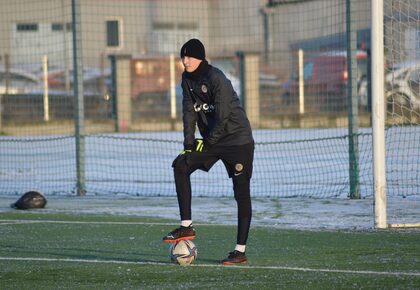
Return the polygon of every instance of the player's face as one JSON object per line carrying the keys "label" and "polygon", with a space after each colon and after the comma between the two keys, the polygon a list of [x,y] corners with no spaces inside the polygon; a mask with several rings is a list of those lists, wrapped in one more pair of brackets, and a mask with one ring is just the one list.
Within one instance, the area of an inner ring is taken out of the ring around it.
{"label": "player's face", "polygon": [[200,64],[202,60],[194,58],[194,57],[185,56],[182,58],[182,62],[186,71],[190,73],[195,71],[198,67]]}

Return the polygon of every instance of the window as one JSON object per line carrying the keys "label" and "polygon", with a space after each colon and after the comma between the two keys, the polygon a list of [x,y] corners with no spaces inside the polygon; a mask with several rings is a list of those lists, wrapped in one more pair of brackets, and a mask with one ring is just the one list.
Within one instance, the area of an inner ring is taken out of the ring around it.
{"label": "window", "polygon": [[175,24],[174,23],[166,22],[154,22],[153,25],[153,29],[156,30],[170,30],[175,28]]}
{"label": "window", "polygon": [[157,21],[152,23],[153,35],[153,39],[151,43],[151,50],[155,52],[165,54],[177,52],[183,43],[185,43],[185,40],[196,36],[200,34],[198,30],[199,26],[197,22],[167,22]]}
{"label": "window", "polygon": [[151,76],[154,74],[156,74],[156,72],[158,69],[157,64],[151,61],[150,62],[144,61],[137,61],[135,64],[135,70],[137,75],[144,76]]}
{"label": "window", "polygon": [[312,79],[313,73],[314,63],[312,62],[305,64],[304,69],[304,80],[308,80]]}
{"label": "window", "polygon": [[181,30],[194,30],[192,31],[198,30],[198,24],[196,23],[190,23],[187,22],[183,23],[178,23],[178,29]]}
{"label": "window", "polygon": [[420,59],[420,25],[418,24],[411,27],[410,27],[405,30],[404,41],[404,49],[407,54],[407,56],[406,54],[407,59]]}
{"label": "window", "polygon": [[[51,26],[51,30],[54,31],[63,31],[64,25],[64,23],[52,23]],[[66,26],[66,31],[72,31],[71,23],[66,23],[65,26],[66,24],[65,28]]]}
{"label": "window", "polygon": [[414,70],[410,73],[408,81],[408,85],[415,99],[419,99],[420,97],[420,68]]}
{"label": "window", "polygon": [[106,21],[106,31],[107,39],[106,37],[108,47],[119,47],[120,45],[120,33],[119,20],[108,20],[110,21]]}
{"label": "window", "polygon": [[36,23],[18,23],[16,26],[17,31],[22,32],[27,32],[38,31],[38,24]]}

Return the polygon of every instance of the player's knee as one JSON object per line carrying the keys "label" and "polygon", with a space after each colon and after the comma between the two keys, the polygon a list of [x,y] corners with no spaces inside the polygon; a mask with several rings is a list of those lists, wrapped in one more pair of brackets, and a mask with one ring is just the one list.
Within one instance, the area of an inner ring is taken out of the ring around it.
{"label": "player's knee", "polygon": [[187,174],[189,170],[186,160],[184,155],[180,155],[174,160],[172,166],[174,169],[175,174]]}

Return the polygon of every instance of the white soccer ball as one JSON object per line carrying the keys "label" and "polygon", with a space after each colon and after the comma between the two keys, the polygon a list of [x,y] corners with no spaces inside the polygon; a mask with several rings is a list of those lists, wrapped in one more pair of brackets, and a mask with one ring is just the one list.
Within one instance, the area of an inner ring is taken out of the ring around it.
{"label": "white soccer ball", "polygon": [[170,257],[172,261],[180,265],[188,265],[194,262],[194,261],[197,257],[198,252],[196,247],[194,243],[190,240],[182,240],[171,244],[170,249]]}

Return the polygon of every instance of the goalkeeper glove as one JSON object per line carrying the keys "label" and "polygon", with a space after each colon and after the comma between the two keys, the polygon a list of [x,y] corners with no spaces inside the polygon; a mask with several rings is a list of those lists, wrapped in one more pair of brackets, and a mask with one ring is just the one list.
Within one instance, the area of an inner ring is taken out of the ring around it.
{"label": "goalkeeper glove", "polygon": [[198,138],[194,140],[194,145],[191,145],[184,148],[184,150],[178,155],[182,155],[193,152],[203,152],[204,148],[204,143],[203,139],[199,138]]}
{"label": "goalkeeper glove", "polygon": [[195,152],[202,152],[204,149],[204,143],[203,139],[199,138],[195,139]]}

